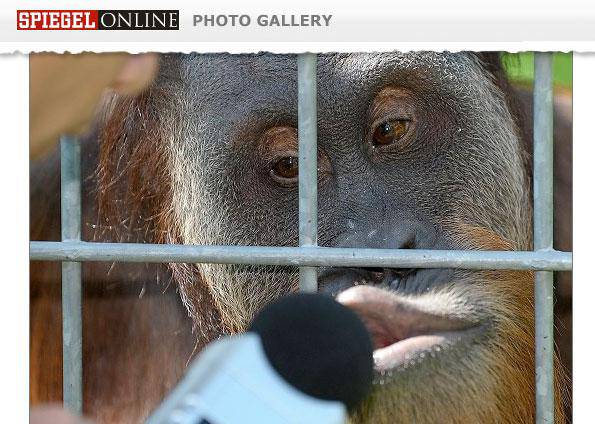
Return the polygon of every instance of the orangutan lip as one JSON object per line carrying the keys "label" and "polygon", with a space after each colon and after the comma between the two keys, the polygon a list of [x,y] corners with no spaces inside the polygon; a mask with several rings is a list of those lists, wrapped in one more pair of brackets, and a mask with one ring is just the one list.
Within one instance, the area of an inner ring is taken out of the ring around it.
{"label": "orangutan lip", "polygon": [[364,322],[373,339],[375,367],[377,371],[384,371],[391,370],[403,365],[415,358],[423,358],[427,352],[435,353],[459,342],[469,332],[476,328],[476,324],[465,321],[452,317],[422,310],[412,302],[392,292],[371,286],[360,285],[350,288],[340,293],[337,297],[338,301],[356,312]]}

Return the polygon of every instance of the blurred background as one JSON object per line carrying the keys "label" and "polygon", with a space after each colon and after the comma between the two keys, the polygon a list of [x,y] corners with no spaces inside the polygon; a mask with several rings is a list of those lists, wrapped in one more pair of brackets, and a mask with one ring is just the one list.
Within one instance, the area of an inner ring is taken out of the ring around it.
{"label": "blurred background", "polygon": [[[509,78],[517,84],[530,86],[532,84],[534,75],[533,60],[534,52],[522,52],[520,53],[502,53],[502,61]],[[572,53],[564,53],[558,52],[553,54],[553,78],[556,89],[563,89],[572,90]]]}

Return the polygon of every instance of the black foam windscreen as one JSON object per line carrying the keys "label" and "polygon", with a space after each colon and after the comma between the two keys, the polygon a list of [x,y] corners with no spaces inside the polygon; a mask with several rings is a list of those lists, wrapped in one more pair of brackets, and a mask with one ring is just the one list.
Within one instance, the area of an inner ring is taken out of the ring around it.
{"label": "black foam windscreen", "polygon": [[254,319],[249,331],[253,331],[260,336],[268,359],[276,371],[290,384],[304,393],[320,399],[340,401],[352,410],[370,391],[373,378],[373,347],[370,335],[363,323],[354,312],[326,295],[298,293],[284,297],[264,308]]}

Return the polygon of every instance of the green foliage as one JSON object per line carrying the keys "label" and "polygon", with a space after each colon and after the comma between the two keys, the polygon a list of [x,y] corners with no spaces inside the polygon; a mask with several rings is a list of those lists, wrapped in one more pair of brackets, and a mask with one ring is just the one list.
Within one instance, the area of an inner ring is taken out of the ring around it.
{"label": "green foliage", "polygon": [[[522,52],[520,53],[502,53],[502,60],[504,67],[510,79],[515,82],[528,84],[532,83],[534,74],[533,63],[533,52]],[[555,52],[553,58],[553,76],[554,84],[566,88],[572,88],[572,53],[563,53]]]}

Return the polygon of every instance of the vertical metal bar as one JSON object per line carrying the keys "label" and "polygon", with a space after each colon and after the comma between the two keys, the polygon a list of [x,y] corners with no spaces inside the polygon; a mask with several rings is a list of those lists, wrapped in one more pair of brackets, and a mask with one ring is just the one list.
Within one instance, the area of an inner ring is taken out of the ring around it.
{"label": "vertical metal bar", "polygon": [[[299,148],[299,240],[300,246],[317,246],[317,87],[316,82],[317,55],[309,53],[298,55],[298,126]],[[317,291],[317,272],[315,267],[300,267],[299,274],[300,291],[313,292]]]}
{"label": "vertical metal bar", "polygon": [[[552,79],[552,55],[548,53],[535,53],[534,63],[535,71],[533,102],[534,108],[534,244],[534,250],[551,250],[553,246],[553,102]],[[549,271],[536,271],[535,276],[535,303],[536,371],[536,423],[554,423],[554,385],[553,362],[553,273]]]}
{"label": "vertical metal bar", "polygon": [[[63,399],[65,407],[78,414],[82,414],[82,303],[81,280],[81,262],[62,262],[62,317],[63,339]],[[81,185],[80,144],[78,139],[74,137],[62,137],[61,142],[61,235],[63,241],[79,241],[81,237]]]}

